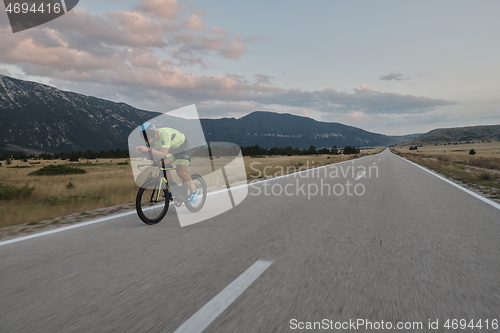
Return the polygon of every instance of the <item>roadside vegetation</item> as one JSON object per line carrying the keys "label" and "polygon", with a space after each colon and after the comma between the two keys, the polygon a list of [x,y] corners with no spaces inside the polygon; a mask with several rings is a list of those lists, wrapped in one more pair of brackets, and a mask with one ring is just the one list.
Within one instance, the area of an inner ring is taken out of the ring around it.
{"label": "roadside vegetation", "polygon": [[[134,201],[137,190],[129,165],[117,165],[126,161],[125,159],[100,159],[82,163],[74,163],[70,166],[68,160],[40,160],[34,161],[12,160],[9,166],[19,166],[19,168],[8,168],[0,165],[0,223],[0,227],[25,223],[33,223],[75,213],[132,202]],[[21,168],[28,165],[32,168]],[[33,165],[29,164],[34,162],[40,163]]]}
{"label": "roadside vegetation", "polygon": [[396,146],[391,148],[392,152],[430,169],[436,171],[450,179],[454,180],[471,189],[480,192],[485,196],[500,203],[500,141],[493,141],[487,142],[460,144],[453,144],[426,146]]}
{"label": "roadside vegetation", "polygon": [[[131,168],[127,158],[109,158],[87,159],[73,158],[74,162],[70,162],[69,158],[44,160],[37,158],[22,158],[18,159],[11,158],[0,167],[0,227],[28,223],[34,224],[44,220],[53,220],[56,224],[58,217],[112,206],[133,203],[138,189],[133,177]],[[353,154],[321,154],[290,156],[286,155],[280,156],[258,155],[244,157],[248,180],[262,179],[281,175],[282,170],[288,173],[321,166],[380,152],[384,149],[366,149]],[[196,173],[194,166],[191,172]],[[261,175],[255,170],[261,170]],[[270,167],[264,172],[266,166]]]}
{"label": "roadside vegetation", "polygon": [[86,170],[80,168],[76,168],[72,166],[66,165],[47,165],[36,171],[27,174],[31,176],[35,175],[42,176],[47,175],[45,176],[54,175],[58,175],[77,174],[81,174],[86,173]]}
{"label": "roadside vegetation", "polygon": [[259,179],[271,178],[304,170],[318,167],[347,160],[353,159],[368,155],[375,154],[382,152],[383,148],[376,148],[372,149],[365,149],[353,154],[332,154],[328,155],[322,154],[291,156],[267,156],[261,155],[249,156],[244,158],[247,175],[247,180],[251,181]]}

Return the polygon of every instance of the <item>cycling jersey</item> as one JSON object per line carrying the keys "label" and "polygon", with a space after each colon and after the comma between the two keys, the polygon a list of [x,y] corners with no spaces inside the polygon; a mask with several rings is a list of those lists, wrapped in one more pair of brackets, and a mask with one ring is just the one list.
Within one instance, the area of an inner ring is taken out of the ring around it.
{"label": "cycling jersey", "polygon": [[159,139],[154,141],[153,145],[159,148],[166,148],[175,149],[179,147],[184,143],[186,139],[184,134],[176,129],[166,127],[158,129],[159,135]]}

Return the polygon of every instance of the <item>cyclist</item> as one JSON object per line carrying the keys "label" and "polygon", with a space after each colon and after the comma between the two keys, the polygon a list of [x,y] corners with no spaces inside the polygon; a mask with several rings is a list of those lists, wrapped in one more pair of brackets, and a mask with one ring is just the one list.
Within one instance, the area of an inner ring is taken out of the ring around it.
{"label": "cyclist", "polygon": [[150,152],[153,156],[164,159],[168,165],[177,161],[176,170],[177,174],[188,187],[189,189],[188,199],[187,203],[192,204],[196,201],[199,194],[198,190],[195,188],[191,177],[188,173],[187,168],[191,161],[191,157],[194,150],[191,144],[182,132],[175,129],[166,127],[157,129],[152,123],[144,123],[141,127],[142,132],[149,143],[150,147],[144,146],[139,146],[135,149],[141,152]]}

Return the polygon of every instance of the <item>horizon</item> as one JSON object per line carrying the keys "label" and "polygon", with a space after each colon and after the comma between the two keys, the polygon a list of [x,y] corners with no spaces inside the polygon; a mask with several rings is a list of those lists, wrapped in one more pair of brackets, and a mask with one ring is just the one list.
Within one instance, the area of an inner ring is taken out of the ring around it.
{"label": "horizon", "polygon": [[[403,3],[391,1],[382,4],[365,1],[356,4],[323,2],[308,4],[281,2],[268,3],[260,2],[246,3],[168,0],[128,0],[117,3],[87,0],[56,20],[18,33],[12,33],[5,10],[0,12],[0,38],[5,46],[0,51],[0,71],[7,76],[51,85],[59,89],[128,104],[140,109],[166,112],[195,103],[202,119],[240,118],[256,110],[305,116],[323,122],[336,122],[374,132],[394,136],[428,132],[434,129],[500,124],[500,101],[496,87],[496,78],[500,73],[499,58],[500,46],[489,42],[496,39],[500,26],[495,14],[500,8],[500,2],[478,4],[461,1],[452,3]],[[261,24],[255,25],[252,17],[258,17]],[[419,22],[427,22],[419,29],[414,28]]]}
{"label": "horizon", "polygon": [[[420,132],[401,134],[389,134],[378,132],[374,132],[363,128],[342,123],[334,121],[323,121],[314,119],[314,118],[302,115],[297,115],[285,112],[279,112],[263,110],[254,110],[246,114],[239,117],[224,117],[224,116],[209,118],[199,118],[202,119],[240,119],[249,115],[256,112],[261,112],[279,114],[287,114],[293,116],[306,118],[325,123],[336,123],[344,125],[349,126],[355,127],[372,133],[385,135],[386,136],[399,137],[418,134],[421,135],[428,133],[431,131],[441,129],[452,129],[468,127],[492,126],[496,126],[500,125],[500,123],[496,124],[484,124],[463,126],[449,127],[437,127],[432,129],[427,132]],[[67,90],[56,88],[62,91],[80,94],[85,96],[97,98],[116,103],[125,103],[107,99],[96,96],[83,94]],[[22,79],[6,75],[0,73],[0,77],[7,77],[15,79],[22,80]],[[142,110],[144,111],[151,112],[164,113],[160,111],[149,110]],[[47,85],[53,87],[49,84],[42,83],[34,81],[28,81],[31,82]],[[126,103],[126,104],[134,108],[139,109],[133,105]]]}

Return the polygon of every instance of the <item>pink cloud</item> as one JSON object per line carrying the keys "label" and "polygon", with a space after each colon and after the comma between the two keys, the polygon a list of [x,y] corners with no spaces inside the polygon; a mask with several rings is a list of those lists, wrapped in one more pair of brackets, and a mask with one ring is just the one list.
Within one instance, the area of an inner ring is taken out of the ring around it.
{"label": "pink cloud", "polygon": [[188,29],[199,30],[203,30],[207,27],[206,26],[203,22],[202,18],[199,16],[193,13],[185,23],[185,25]]}
{"label": "pink cloud", "polygon": [[4,19],[0,18],[0,29],[2,44],[0,51],[0,64],[14,65],[29,75],[47,77],[68,82],[81,82],[87,84],[102,84],[109,88],[118,87],[120,91],[141,92],[140,96],[163,95],[178,103],[185,101],[192,103],[242,103],[246,105],[271,106],[276,105],[299,110],[330,112],[377,114],[407,114],[424,113],[438,106],[450,105],[455,103],[443,100],[374,91],[363,84],[352,92],[340,92],[331,88],[314,91],[304,91],[300,89],[283,89],[270,84],[270,76],[257,73],[255,83],[249,83],[242,77],[234,74],[203,76],[196,76],[180,69],[178,65],[206,65],[203,60],[204,55],[210,54],[238,60],[247,50],[240,35],[212,35],[205,30],[199,30],[204,24],[199,14],[193,12],[186,21],[180,13],[181,7],[175,1],[141,0],[138,12],[112,12],[101,15],[93,15],[78,7],[68,14],[41,27],[13,34]]}
{"label": "pink cloud", "polygon": [[244,44],[238,39],[236,39],[223,46],[220,52],[223,55],[229,58],[238,59],[242,54],[246,52],[246,48]]}
{"label": "pink cloud", "polygon": [[212,33],[226,35],[228,34],[228,30],[226,29],[225,29],[218,27],[213,27],[212,29]]}
{"label": "pink cloud", "polygon": [[367,92],[372,92],[372,89],[371,89],[366,85],[363,83],[361,85],[361,90]]}

